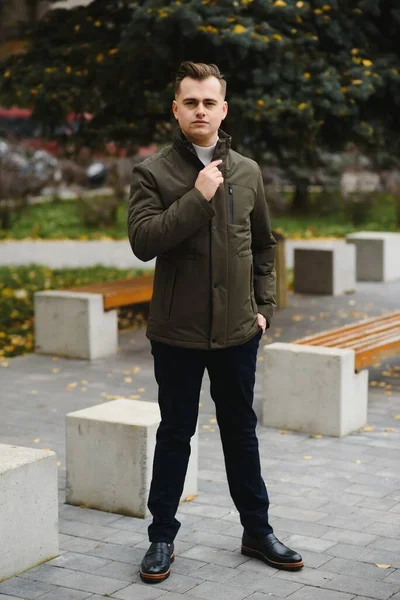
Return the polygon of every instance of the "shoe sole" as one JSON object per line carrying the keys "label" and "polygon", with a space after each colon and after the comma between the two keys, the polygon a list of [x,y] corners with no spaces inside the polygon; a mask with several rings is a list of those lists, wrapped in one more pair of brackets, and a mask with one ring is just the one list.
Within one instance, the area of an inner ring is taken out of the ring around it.
{"label": "shoe sole", "polygon": [[263,561],[268,565],[278,569],[295,571],[300,569],[304,566],[304,562],[302,561],[295,563],[281,563],[273,561],[268,558],[261,552],[254,549],[251,549],[241,545],[241,553],[246,556],[258,559]]}
{"label": "shoe sole", "polygon": [[[140,569],[140,577],[142,581],[146,583],[155,584],[165,580],[169,577],[170,573],[170,569],[164,573],[158,574],[153,575],[145,573],[143,573]],[[175,557],[173,553],[170,558],[170,563],[173,563]]]}

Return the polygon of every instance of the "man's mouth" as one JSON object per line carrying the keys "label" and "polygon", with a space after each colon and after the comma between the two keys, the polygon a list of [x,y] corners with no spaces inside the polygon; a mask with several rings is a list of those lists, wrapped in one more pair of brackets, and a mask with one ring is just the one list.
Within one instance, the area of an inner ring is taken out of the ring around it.
{"label": "man's mouth", "polygon": [[207,122],[199,120],[197,120],[192,123],[196,124],[208,124]]}

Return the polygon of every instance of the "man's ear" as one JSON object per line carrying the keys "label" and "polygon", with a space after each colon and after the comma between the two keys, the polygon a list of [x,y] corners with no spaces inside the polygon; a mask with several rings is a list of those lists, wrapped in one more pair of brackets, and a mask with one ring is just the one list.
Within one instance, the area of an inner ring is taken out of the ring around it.
{"label": "man's ear", "polygon": [[173,100],[172,107],[172,111],[176,120],[178,120],[178,116],[177,114],[178,108],[176,100]]}
{"label": "man's ear", "polygon": [[222,119],[223,121],[226,117],[228,113],[228,105],[227,101],[224,101],[223,108],[223,119]]}

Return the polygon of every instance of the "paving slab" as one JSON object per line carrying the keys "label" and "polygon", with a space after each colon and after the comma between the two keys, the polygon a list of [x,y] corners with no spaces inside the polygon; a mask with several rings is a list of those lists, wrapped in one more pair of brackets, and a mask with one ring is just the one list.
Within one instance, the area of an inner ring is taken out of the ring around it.
{"label": "paving slab", "polygon": [[[149,343],[142,329],[120,333],[120,350],[115,356],[90,362],[47,356],[28,355],[8,360],[8,366],[0,368],[0,441],[29,447],[50,448],[57,453],[59,462],[60,537],[61,555],[53,561],[0,583],[0,600],[80,600],[110,597],[122,600],[162,598],[166,600],[196,599],[213,600],[275,600],[280,597],[295,600],[331,600],[400,599],[400,475],[400,358],[388,360],[370,369],[368,428],[344,438],[322,438],[259,427],[261,463],[271,500],[271,521],[279,538],[300,550],[307,566],[297,573],[280,572],[240,553],[241,526],[238,514],[229,495],[220,440],[207,375],[202,388],[199,423],[199,495],[195,500],[181,504],[177,515],[182,525],[176,541],[176,556],[170,579],[155,587],[140,582],[139,566],[148,543],[147,530],[150,521],[65,505],[65,417],[67,413],[120,397],[158,401]],[[290,295],[290,308],[277,312],[273,327],[264,338],[264,342],[285,341],[398,308],[400,304],[400,282],[386,284],[360,284],[354,295],[333,298]],[[257,376],[255,406],[260,405],[263,392],[260,359]]]}

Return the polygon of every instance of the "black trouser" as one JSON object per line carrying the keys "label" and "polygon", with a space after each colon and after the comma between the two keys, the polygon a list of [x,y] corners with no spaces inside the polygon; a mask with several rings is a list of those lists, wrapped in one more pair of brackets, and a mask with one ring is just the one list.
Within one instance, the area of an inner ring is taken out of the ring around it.
{"label": "black trouser", "polygon": [[257,421],[252,405],[253,401],[257,352],[262,330],[246,344],[220,350],[195,350],[169,346],[158,342],[151,342],[156,378],[159,388],[159,402],[161,413],[161,422],[157,432],[157,440],[154,458],[153,475],[148,504],[154,520],[149,527],[149,538],[151,542],[163,541],[169,543],[173,541],[181,525],[175,516],[182,493],[190,454],[190,440],[196,429],[201,385],[204,372],[207,368],[211,384],[210,392],[216,407],[216,416],[220,430],[230,494],[240,515],[242,525],[251,534],[257,536],[267,535],[273,531],[268,522],[269,498],[261,475],[258,442],[255,432]]}

